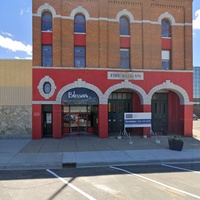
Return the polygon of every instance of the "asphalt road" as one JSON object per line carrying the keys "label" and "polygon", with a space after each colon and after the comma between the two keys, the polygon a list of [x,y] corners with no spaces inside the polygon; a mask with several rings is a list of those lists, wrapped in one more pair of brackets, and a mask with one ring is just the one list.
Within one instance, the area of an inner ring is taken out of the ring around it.
{"label": "asphalt road", "polygon": [[0,200],[30,200],[35,199],[46,200],[63,199],[76,200],[94,199],[103,200],[107,199],[112,200],[120,199],[121,200],[130,200],[134,199],[139,200],[152,200],[166,200],[178,200],[183,199],[185,200],[200,199],[200,163],[189,163],[181,164],[169,163],[171,164],[130,166],[112,166],[101,168],[56,169],[36,170],[20,170],[8,171],[4,170],[0,171]]}

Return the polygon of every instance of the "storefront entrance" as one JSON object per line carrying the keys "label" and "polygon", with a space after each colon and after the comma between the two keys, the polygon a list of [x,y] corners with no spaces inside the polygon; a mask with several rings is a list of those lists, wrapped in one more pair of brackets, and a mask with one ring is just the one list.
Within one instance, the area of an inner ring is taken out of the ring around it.
{"label": "storefront entrance", "polygon": [[153,131],[158,133],[167,134],[168,130],[168,94],[166,93],[157,93],[153,95],[152,102],[152,129]]}
{"label": "storefront entrance", "polygon": [[108,124],[109,134],[115,133],[119,133],[124,130],[124,113],[127,112],[131,112],[132,110],[132,95],[131,93],[121,92],[114,92],[116,93],[112,93],[109,97],[108,106]]}
{"label": "storefront entrance", "polygon": [[96,120],[97,116],[98,116],[96,112],[94,111],[93,106],[85,105],[87,106],[73,106],[63,105],[63,132],[64,134],[71,133],[93,133],[95,130]]}
{"label": "storefront entrance", "polygon": [[69,134],[78,133],[97,133],[98,131],[98,96],[92,91],[88,89],[84,88],[74,88],[65,92],[62,98],[62,114],[63,134],[65,135],[71,133]]}

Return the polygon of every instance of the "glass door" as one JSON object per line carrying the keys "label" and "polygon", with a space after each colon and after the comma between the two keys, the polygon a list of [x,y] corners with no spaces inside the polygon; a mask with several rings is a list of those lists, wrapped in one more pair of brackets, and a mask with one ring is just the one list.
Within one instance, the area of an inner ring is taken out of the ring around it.
{"label": "glass door", "polygon": [[87,132],[87,122],[88,120],[87,113],[71,113],[74,119],[73,123],[71,123],[71,132],[79,132],[77,133],[83,132]]}
{"label": "glass door", "polygon": [[63,121],[64,133],[84,133],[88,132],[88,128],[91,127],[93,118],[92,117],[91,106],[63,106]]}

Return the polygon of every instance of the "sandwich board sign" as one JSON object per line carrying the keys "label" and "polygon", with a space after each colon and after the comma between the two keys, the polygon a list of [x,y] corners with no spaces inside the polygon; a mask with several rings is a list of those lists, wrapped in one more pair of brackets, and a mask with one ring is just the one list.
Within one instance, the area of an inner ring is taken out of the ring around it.
{"label": "sandwich board sign", "polygon": [[133,113],[124,113],[124,128],[128,128],[141,127],[151,127],[151,112],[135,112]]}

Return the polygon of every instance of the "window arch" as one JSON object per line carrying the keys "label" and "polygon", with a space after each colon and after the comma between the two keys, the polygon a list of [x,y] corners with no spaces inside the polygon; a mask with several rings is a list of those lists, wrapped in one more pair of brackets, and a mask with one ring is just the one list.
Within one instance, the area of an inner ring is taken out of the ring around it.
{"label": "window arch", "polygon": [[52,14],[50,12],[46,11],[42,14],[42,31],[52,31]]}
{"label": "window arch", "polygon": [[130,30],[129,19],[126,17],[122,16],[120,19],[120,35],[130,35]]}
{"label": "window arch", "polygon": [[171,37],[171,26],[169,20],[165,19],[164,18],[161,22],[162,30],[162,37]]}
{"label": "window arch", "polygon": [[85,29],[86,24],[85,26],[86,23],[85,22],[85,17],[81,14],[77,14],[74,19],[74,32],[83,33],[87,32],[86,31],[86,27]]}

